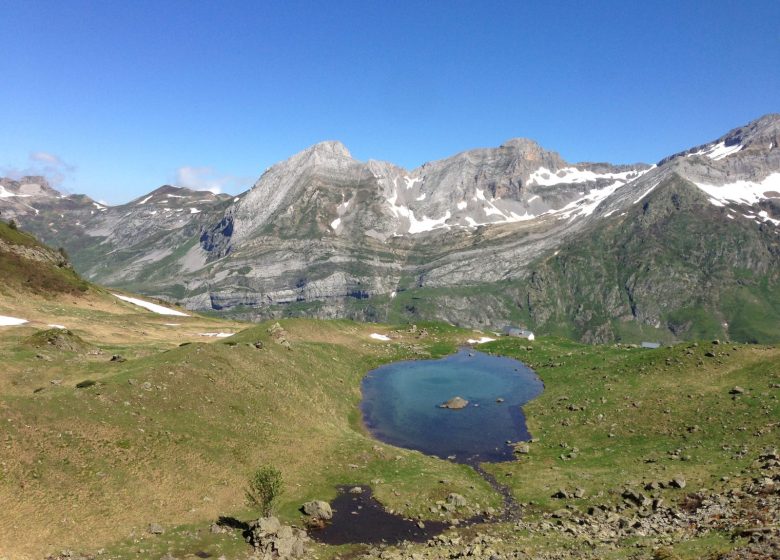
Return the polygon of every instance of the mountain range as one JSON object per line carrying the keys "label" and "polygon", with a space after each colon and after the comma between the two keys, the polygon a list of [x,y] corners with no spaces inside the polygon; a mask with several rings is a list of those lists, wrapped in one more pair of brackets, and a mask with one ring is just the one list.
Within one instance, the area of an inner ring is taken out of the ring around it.
{"label": "mountain range", "polygon": [[443,320],[459,325],[490,329],[512,322],[549,334],[565,335],[589,342],[656,340],[664,342],[705,336],[757,342],[780,340],[780,115],[769,114],[706,143],[665,158],[656,164],[570,163],[528,139],[512,139],[496,148],[470,150],[408,171],[387,161],[356,161],[341,142],[321,142],[266,170],[251,189],[235,197],[166,185],[123,205],[107,206],[82,195],[64,195],[49,186],[44,177],[0,178],[0,213],[51,244],[66,249],[76,269],[89,280],[180,303],[196,311],[210,310],[243,319],[291,316],[391,321]]}

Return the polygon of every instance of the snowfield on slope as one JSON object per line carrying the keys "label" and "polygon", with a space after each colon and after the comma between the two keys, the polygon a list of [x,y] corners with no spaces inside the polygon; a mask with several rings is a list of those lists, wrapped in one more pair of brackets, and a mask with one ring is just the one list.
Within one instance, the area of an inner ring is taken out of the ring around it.
{"label": "snowfield on slope", "polygon": [[0,315],[0,326],[16,326],[24,324],[28,322],[27,320],[13,317]]}
{"label": "snowfield on slope", "polygon": [[181,316],[189,316],[188,314],[156,304],[135,298],[124,296],[118,294],[112,293],[113,296],[123,301],[125,301],[141,307],[158,314],[164,315]]}

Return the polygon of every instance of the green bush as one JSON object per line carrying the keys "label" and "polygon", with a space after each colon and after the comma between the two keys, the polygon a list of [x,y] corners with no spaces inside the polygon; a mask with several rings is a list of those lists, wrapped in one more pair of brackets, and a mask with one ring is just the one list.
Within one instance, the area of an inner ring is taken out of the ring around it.
{"label": "green bush", "polygon": [[249,506],[260,510],[263,516],[267,516],[271,514],[276,501],[283,491],[283,484],[281,472],[277,469],[271,466],[263,466],[256,471],[250,478],[248,487],[246,491],[246,501]]}

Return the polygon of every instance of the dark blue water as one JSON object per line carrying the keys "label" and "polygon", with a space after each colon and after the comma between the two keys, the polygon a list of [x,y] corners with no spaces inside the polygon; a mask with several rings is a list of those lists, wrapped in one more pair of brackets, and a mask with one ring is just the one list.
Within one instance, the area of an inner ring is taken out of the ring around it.
{"label": "dark blue water", "polygon": [[[368,373],[362,383],[363,399],[362,408],[364,422],[374,436],[384,442],[443,458],[453,457],[459,463],[496,462],[513,459],[513,449],[505,441],[526,441],[530,438],[521,406],[541,393],[544,385],[534,372],[517,360],[492,356],[463,348],[458,353],[439,360],[411,361],[399,362],[383,366]],[[442,409],[438,405],[457,395],[469,401],[467,408],[457,410]]]}

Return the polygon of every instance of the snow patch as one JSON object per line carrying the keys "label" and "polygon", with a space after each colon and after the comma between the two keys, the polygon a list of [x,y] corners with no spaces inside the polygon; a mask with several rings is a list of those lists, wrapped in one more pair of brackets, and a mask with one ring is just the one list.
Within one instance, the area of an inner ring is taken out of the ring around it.
{"label": "snow patch", "polygon": [[190,214],[196,214],[201,212],[201,210],[193,207],[190,207],[189,210],[190,210]]}
{"label": "snow patch", "polygon": [[13,317],[0,315],[0,326],[16,326],[24,324],[28,322],[27,320]]}
{"label": "snow patch", "polygon": [[330,227],[334,230],[336,230],[339,226],[341,222],[341,218],[337,218],[331,222]]}
{"label": "snow patch", "polygon": [[164,326],[177,327],[181,325],[182,324],[174,323],[164,323]]}
{"label": "snow patch", "polygon": [[582,198],[575,200],[558,210],[552,210],[545,213],[556,215],[560,218],[564,219],[568,219],[578,215],[587,216],[592,214],[601,202],[611,195],[619,188],[625,184],[622,180],[618,180],[609,185],[600,189],[593,189],[586,195]]}
{"label": "snow patch", "polygon": [[415,199],[418,201],[422,201],[425,200],[426,196],[426,193],[423,193]]}
{"label": "snow patch", "polygon": [[461,201],[457,203],[457,209],[459,210],[463,210],[467,208],[467,202],[465,201]]}
{"label": "snow patch", "polygon": [[62,325],[54,324],[48,324],[47,326],[51,328],[59,329],[63,330],[68,328],[67,327]]}
{"label": "snow patch", "polygon": [[766,196],[769,191],[780,191],[780,172],[770,174],[766,178],[759,182],[746,181],[742,180],[719,186],[700,183],[695,183],[699,188],[710,196],[710,202],[717,206],[721,206],[730,202],[753,205],[765,199],[777,197]]}
{"label": "snow patch", "polygon": [[651,192],[660,184],[660,180],[651,185],[651,186],[647,191],[634,201],[633,205],[639,202],[644,198]]}
{"label": "snow patch", "polygon": [[384,341],[389,341],[391,340],[388,336],[376,333],[372,333],[371,335],[370,333],[370,338],[377,340]]}
{"label": "snow patch", "polygon": [[472,344],[483,344],[489,342],[495,341],[496,339],[484,336],[478,339],[469,339],[468,338],[467,343]]}
{"label": "snow patch", "polygon": [[208,333],[197,333],[201,336],[211,337],[216,338],[226,338],[232,336],[236,333],[216,332],[210,332]]}
{"label": "snow patch", "polygon": [[145,198],[137,203],[137,205],[142,205],[149,201],[153,196],[154,195],[150,195]]}
{"label": "snow patch", "polygon": [[423,180],[420,178],[411,178],[407,176],[405,178],[404,176],[405,185],[407,190],[412,188],[417,182],[421,182]]}
{"label": "snow patch", "polygon": [[136,305],[158,314],[177,316],[190,316],[177,310],[171,309],[166,307],[142,300],[117,294],[111,294],[119,299]]}
{"label": "snow patch", "polygon": [[726,157],[742,149],[742,145],[738,144],[734,146],[726,146],[725,142],[721,142],[709,151],[706,155],[710,158],[717,161]]}
{"label": "snow patch", "polygon": [[554,172],[544,167],[540,167],[530,175],[527,184],[532,184],[540,186],[551,186],[559,184],[568,184],[595,181],[601,179],[607,179],[625,182],[635,179],[647,171],[637,171],[633,170],[619,173],[598,173],[588,170],[581,170],[575,167],[567,167]]}

